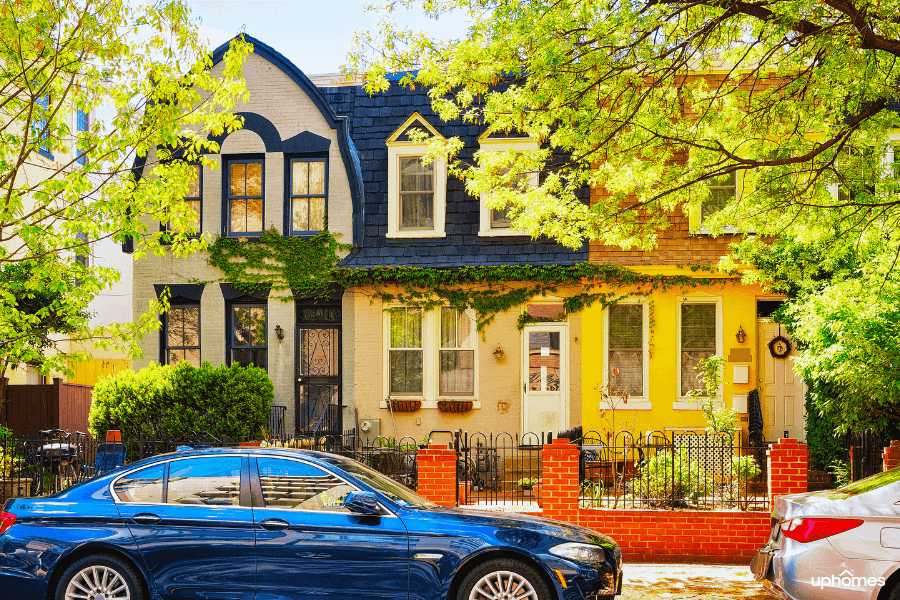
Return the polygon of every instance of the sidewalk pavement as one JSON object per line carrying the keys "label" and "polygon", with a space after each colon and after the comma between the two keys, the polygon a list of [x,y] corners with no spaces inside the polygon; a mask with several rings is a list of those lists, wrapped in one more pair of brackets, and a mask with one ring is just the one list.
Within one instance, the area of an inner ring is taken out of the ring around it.
{"label": "sidewalk pavement", "polygon": [[687,564],[630,564],[626,562],[623,566],[624,574],[623,594],[616,600],[774,600],[763,589],[760,583],[754,580],[748,566],[734,566]]}

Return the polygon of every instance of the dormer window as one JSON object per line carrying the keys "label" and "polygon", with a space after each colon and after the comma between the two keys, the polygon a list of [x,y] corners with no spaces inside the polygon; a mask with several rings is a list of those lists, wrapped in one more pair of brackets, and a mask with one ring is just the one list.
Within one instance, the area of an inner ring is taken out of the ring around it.
{"label": "dormer window", "polygon": [[445,227],[447,175],[445,160],[439,158],[425,165],[422,160],[427,150],[428,140],[435,136],[442,137],[421,115],[415,113],[387,139],[388,152],[388,238],[400,238],[445,237]]}
{"label": "dormer window", "polygon": [[[505,208],[490,208],[484,203],[490,194],[482,194],[479,236],[516,236],[527,235],[527,232],[516,230],[512,228],[509,211]],[[479,139],[480,153],[489,152],[507,152],[520,153],[536,149],[539,147],[537,142],[530,138],[524,137],[495,137],[496,134],[485,134]],[[533,172],[522,175],[526,189],[539,186],[539,172]]]}

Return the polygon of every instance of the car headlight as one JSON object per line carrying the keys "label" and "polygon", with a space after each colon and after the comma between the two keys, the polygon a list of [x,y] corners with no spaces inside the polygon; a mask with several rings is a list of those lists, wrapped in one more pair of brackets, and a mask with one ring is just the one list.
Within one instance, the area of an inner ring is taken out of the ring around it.
{"label": "car headlight", "polygon": [[602,547],[590,544],[578,543],[565,543],[553,547],[548,550],[551,554],[576,562],[593,565],[606,562],[606,555]]}

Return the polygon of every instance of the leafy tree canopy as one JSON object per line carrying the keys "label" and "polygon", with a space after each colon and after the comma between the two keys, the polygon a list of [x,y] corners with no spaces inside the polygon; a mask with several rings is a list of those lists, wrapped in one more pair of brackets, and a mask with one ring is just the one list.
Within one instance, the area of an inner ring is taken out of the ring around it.
{"label": "leafy tree canopy", "polygon": [[[98,243],[135,241],[135,257],[168,251],[181,256],[202,247],[203,240],[189,238],[193,214],[183,199],[194,176],[190,162],[210,163],[201,153],[218,149],[207,137],[240,127],[240,120],[230,112],[236,100],[247,95],[240,67],[252,46],[235,40],[218,75],[211,72],[211,58],[186,7],[176,0],[151,3],[121,0],[0,0],[0,270],[23,264],[34,277],[4,277],[0,283],[0,375],[7,365],[25,361],[42,362],[44,369],[67,369],[64,340],[83,340],[136,352],[138,337],[158,322],[148,314],[137,322],[91,329],[87,305],[98,293],[118,280],[120,274],[107,266],[76,258],[89,256]],[[163,148],[156,164],[147,164],[142,177],[135,177],[131,169],[157,147]],[[157,222],[168,222],[175,233],[170,246],[162,246],[169,234],[159,233]],[[78,124],[78,113],[88,115],[86,132]],[[51,346],[59,353],[34,352]]]}
{"label": "leafy tree canopy", "polygon": [[[441,118],[484,123],[490,131],[524,133],[542,142],[542,148],[521,155],[477,153],[473,163],[454,166],[474,195],[502,189],[487,201],[493,209],[513,202],[513,227],[551,236],[574,248],[586,240],[644,249],[653,247],[658,233],[679,210],[695,215],[714,207],[703,226],[714,234],[734,225],[757,234],[742,242],[724,266],[752,263],[757,269],[746,277],[793,297],[783,316],[802,351],[797,366],[804,377],[830,393],[817,395],[816,408],[844,429],[884,428],[900,420],[900,331],[900,275],[896,274],[900,249],[900,119],[900,6],[893,3],[696,1],[658,0],[577,2],[569,0],[400,0],[380,6],[380,26],[357,34],[349,69],[366,69],[368,90],[374,93],[393,85],[425,85]],[[471,24],[465,39],[442,41],[393,25],[394,10],[417,7],[433,19],[453,11],[465,13]],[[539,169],[545,172],[539,188],[512,185],[523,173]],[[578,200],[574,191],[587,183],[600,190],[589,207]],[[708,186],[733,181],[737,184],[736,194],[713,197]],[[432,143],[432,155],[459,151],[458,139]],[[401,80],[386,74],[403,71]]]}

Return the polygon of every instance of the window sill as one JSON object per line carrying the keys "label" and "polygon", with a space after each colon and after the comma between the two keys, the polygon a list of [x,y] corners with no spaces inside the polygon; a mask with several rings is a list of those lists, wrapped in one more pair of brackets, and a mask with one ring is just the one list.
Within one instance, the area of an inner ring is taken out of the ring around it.
{"label": "window sill", "polygon": [[[673,402],[673,410],[692,411],[702,411],[699,400],[692,401],[688,401],[688,399],[680,399]],[[720,400],[713,402],[713,408],[722,408],[725,404]]]}
{"label": "window sill", "polygon": [[[618,403],[615,410],[619,411],[628,410],[652,410],[652,402],[646,399],[640,398],[629,398],[627,404]],[[613,410],[609,402],[600,402],[599,405],[598,410]]]}
{"label": "window sill", "polygon": [[[414,400],[422,402],[421,409],[438,409],[438,401],[453,400],[465,400],[473,402],[473,410],[482,409],[482,402],[471,397],[441,397],[435,400],[426,400],[421,397],[409,396],[397,396],[395,397],[390,397],[391,400]],[[387,401],[383,400],[380,403],[380,408],[384,409],[388,409]]]}
{"label": "window sill", "polygon": [[737,228],[730,227],[724,228],[721,232],[717,233],[713,233],[709,230],[702,227],[694,233],[698,235],[714,236],[721,235],[734,235],[749,234],[754,233],[751,231],[743,231]]}
{"label": "window sill", "polygon": [[400,239],[433,238],[442,238],[446,237],[446,233],[442,231],[423,230],[421,231],[402,231],[388,232],[386,235],[387,238]]}
{"label": "window sill", "polygon": [[526,232],[509,229],[493,229],[489,230],[481,230],[477,233],[479,237],[530,237],[530,235]]}

